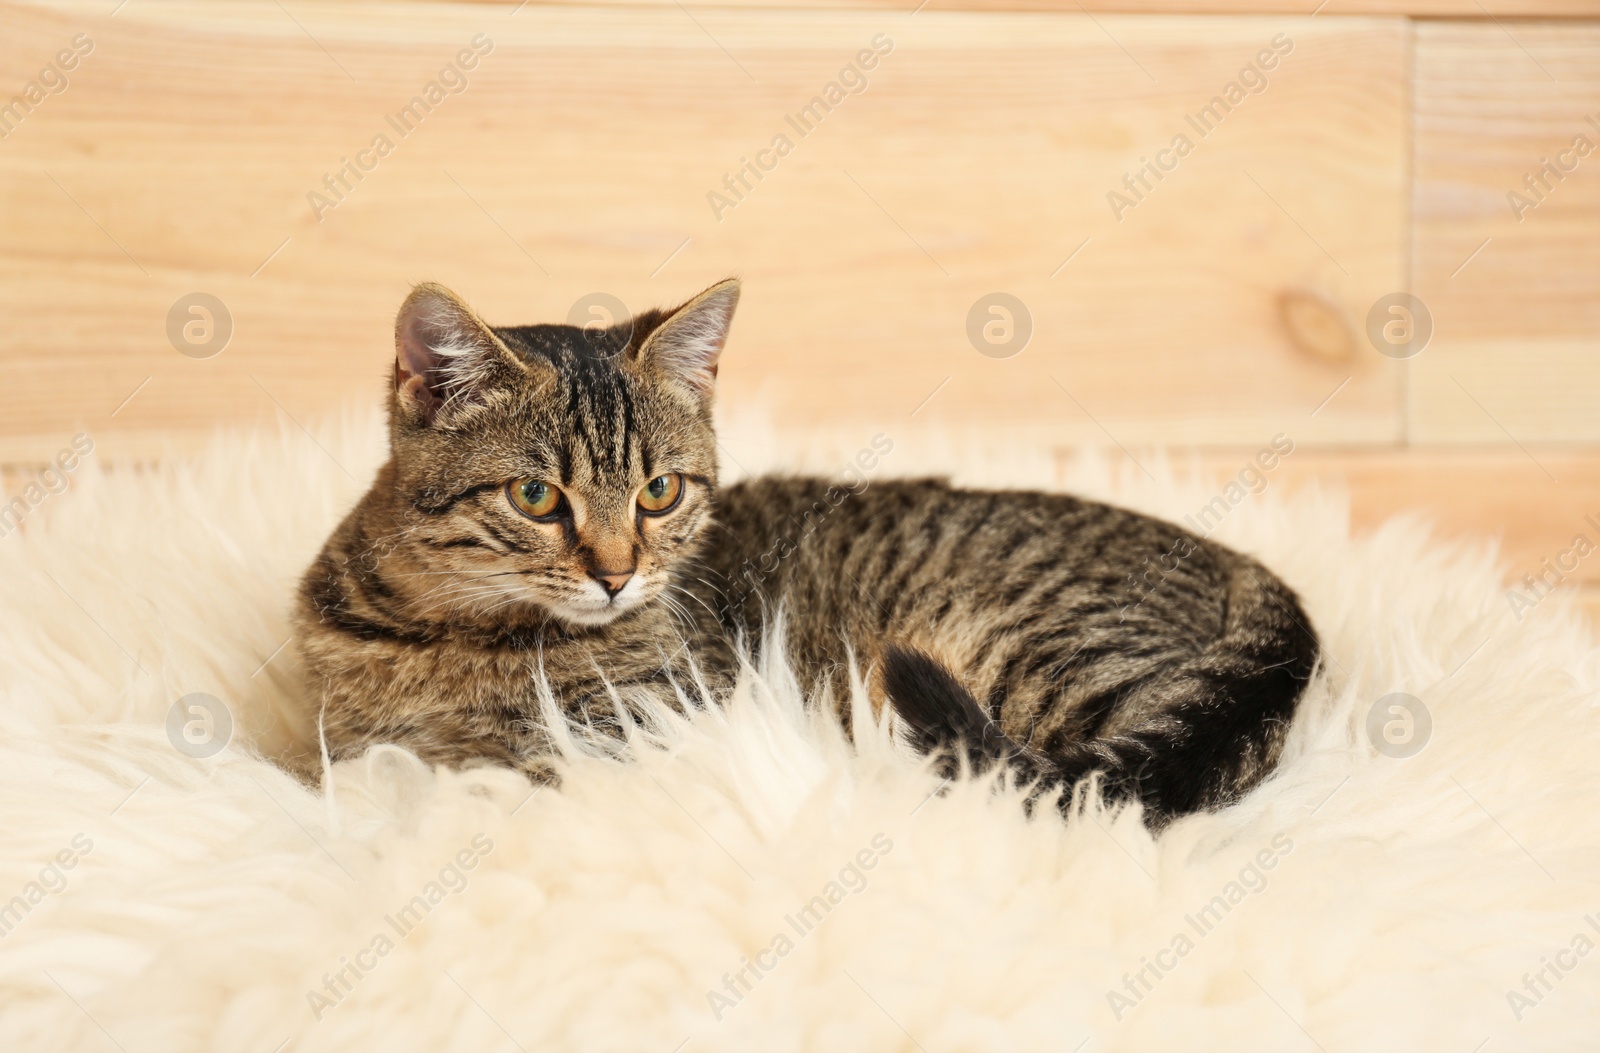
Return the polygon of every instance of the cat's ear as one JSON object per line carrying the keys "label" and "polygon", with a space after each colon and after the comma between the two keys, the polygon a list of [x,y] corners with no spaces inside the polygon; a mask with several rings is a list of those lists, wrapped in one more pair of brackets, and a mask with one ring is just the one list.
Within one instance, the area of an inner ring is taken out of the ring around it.
{"label": "cat's ear", "polygon": [[649,335],[633,356],[641,368],[656,372],[686,384],[705,399],[709,399],[714,389],[719,357],[726,341],[740,293],[740,282],[736,279],[727,279],[712,286],[669,314]]}
{"label": "cat's ear", "polygon": [[527,373],[524,367],[468,305],[443,286],[425,282],[415,287],[400,309],[396,322],[396,398],[402,408],[418,413],[425,422],[432,423],[440,413],[482,401],[486,393]]}

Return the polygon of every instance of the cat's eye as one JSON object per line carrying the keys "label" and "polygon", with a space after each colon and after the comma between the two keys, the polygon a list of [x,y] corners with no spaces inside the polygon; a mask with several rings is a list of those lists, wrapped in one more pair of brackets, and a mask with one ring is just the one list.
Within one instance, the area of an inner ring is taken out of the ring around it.
{"label": "cat's eye", "polygon": [[509,482],[506,488],[508,499],[517,510],[534,519],[550,520],[565,510],[566,503],[560,489],[548,483],[534,479],[520,479]]}
{"label": "cat's eye", "polygon": [[652,479],[640,490],[637,500],[640,509],[647,514],[663,514],[677,505],[683,493],[683,481],[680,474],[667,474]]}

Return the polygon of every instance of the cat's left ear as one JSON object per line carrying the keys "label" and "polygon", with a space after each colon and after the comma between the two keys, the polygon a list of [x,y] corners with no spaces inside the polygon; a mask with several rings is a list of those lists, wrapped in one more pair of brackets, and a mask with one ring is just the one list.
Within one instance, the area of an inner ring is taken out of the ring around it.
{"label": "cat's left ear", "polygon": [[725,344],[740,294],[740,282],[736,279],[727,279],[708,288],[674,311],[646,338],[633,357],[642,368],[656,370],[686,384],[705,399],[709,399],[714,389],[720,355]]}

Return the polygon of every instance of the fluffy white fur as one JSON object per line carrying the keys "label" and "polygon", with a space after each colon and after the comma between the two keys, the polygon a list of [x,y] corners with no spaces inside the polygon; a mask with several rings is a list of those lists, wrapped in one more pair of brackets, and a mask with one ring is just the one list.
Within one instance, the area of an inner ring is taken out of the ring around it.
{"label": "fluffy white fur", "polygon": [[[584,1050],[1364,1050],[1580,1049],[1600,1037],[1600,951],[1581,956],[1518,1021],[1507,996],[1582,934],[1600,948],[1600,805],[1596,656],[1588,626],[1557,596],[1517,623],[1510,615],[1492,548],[1443,545],[1412,520],[1351,540],[1338,496],[1268,492],[1235,508],[1217,536],[1257,554],[1301,591],[1328,650],[1328,671],[1311,689],[1279,774],[1236,808],[1181,821],[1153,840],[1132,811],[1026,819],[1014,796],[979,780],[946,787],[872,728],[855,747],[807,708],[781,665],[752,674],[730,706],[641,730],[626,760],[571,752],[562,788],[537,792],[509,771],[434,772],[390,747],[334,769],[324,795],[287,776],[264,756],[305,757],[315,746],[286,624],[296,577],[378,463],[381,427],[368,415],[310,438],[299,431],[220,437],[203,457],[106,474],[91,459],[0,548],[0,901],[21,893],[81,833],[93,847],[0,941],[0,1047],[9,1050]],[[1048,456],[900,440],[879,472],[948,470],[966,483],[1062,486],[1181,518],[1214,492],[1161,464],[1159,485],[1088,458],[1061,478]],[[189,691],[223,698],[237,721],[232,746],[205,761],[175,751],[163,727],[168,708]],[[1373,701],[1395,690],[1419,696],[1433,716],[1432,741],[1409,760],[1381,756],[1364,731]],[[868,437],[846,434],[795,457],[735,426],[724,442],[744,468],[841,466]],[[386,921],[464,852],[474,866],[403,940]],[[315,1017],[310,994],[383,932],[395,943],[339,1002]],[[1119,1021],[1108,996],[1182,933],[1194,944]],[[793,945],[719,1020],[708,996],[783,932]],[[867,850],[873,866],[803,938],[786,921]],[[1233,883],[1256,886],[1203,938],[1185,921]]]}

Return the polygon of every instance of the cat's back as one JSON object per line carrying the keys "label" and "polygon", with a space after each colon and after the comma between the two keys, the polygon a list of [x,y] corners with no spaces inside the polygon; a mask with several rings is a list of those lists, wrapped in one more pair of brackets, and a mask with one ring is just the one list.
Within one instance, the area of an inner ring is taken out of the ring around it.
{"label": "cat's back", "polygon": [[941,479],[899,479],[865,483],[856,488],[815,478],[765,477],[730,486],[719,495],[716,533],[705,558],[722,581],[725,605],[746,628],[780,603],[788,613],[792,634],[836,638],[842,629],[857,645],[882,636],[927,633],[976,639],[1049,620],[1112,621],[1134,634],[1160,624],[1166,633],[1213,634],[1221,627],[1223,587],[1237,557],[1169,522],[1063,493],[958,489]]}

